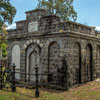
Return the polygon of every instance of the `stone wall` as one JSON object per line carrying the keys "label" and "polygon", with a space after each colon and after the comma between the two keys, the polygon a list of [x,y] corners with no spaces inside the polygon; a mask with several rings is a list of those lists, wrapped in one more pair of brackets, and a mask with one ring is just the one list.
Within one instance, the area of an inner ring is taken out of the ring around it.
{"label": "stone wall", "polygon": [[[63,22],[62,22],[60,18],[54,15],[50,16],[47,15],[46,11],[37,9],[39,10],[35,10],[27,12],[26,13],[26,20],[24,21],[16,22],[17,26],[16,29],[8,31],[8,60],[10,64],[12,61],[12,49],[15,44],[19,45],[20,49],[20,71],[29,72],[28,69],[30,63],[28,63],[29,58],[30,54],[34,52],[38,52],[36,48],[39,47],[41,51],[38,57],[40,60],[40,65],[39,63],[40,69],[41,69],[39,73],[45,74],[44,76],[40,76],[40,81],[46,85],[50,82],[51,82],[57,79],[57,71],[58,69],[62,69],[62,58],[64,57],[67,63],[66,77],[64,79],[66,83],[65,82],[67,88],[66,89],[71,87],[74,85],[87,82],[95,79],[96,78],[100,77],[100,67],[99,69],[100,63],[99,64],[100,56],[100,44],[99,46],[100,42],[99,32],[94,29],[96,28],[69,21]],[[30,23],[33,22],[31,27],[35,28],[37,28],[33,30],[30,30],[34,32],[29,32],[29,23]],[[21,75],[21,80],[28,80],[26,75]],[[33,63],[30,65],[34,67],[34,63],[36,58],[33,54]],[[28,51],[27,53],[28,48],[30,45],[33,46],[29,48],[30,53],[28,57],[27,55]],[[34,45],[34,44],[38,46],[34,46]]]}

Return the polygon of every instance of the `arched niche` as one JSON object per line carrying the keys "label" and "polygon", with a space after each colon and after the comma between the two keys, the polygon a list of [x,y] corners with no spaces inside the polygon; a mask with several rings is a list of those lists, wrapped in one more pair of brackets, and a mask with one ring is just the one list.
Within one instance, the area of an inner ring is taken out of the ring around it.
{"label": "arched niche", "polygon": [[93,53],[92,55],[93,51],[92,46],[91,44],[87,44],[86,49],[85,63],[85,64],[84,68],[85,66],[84,71],[84,76],[85,82],[92,81],[93,79],[93,68],[92,64],[93,60],[92,62],[93,58]]}
{"label": "arched niche", "polygon": [[75,78],[74,82],[76,82],[73,84],[80,84],[81,82],[81,47],[79,43],[75,43],[74,48],[74,62],[75,72],[74,70],[75,74],[74,72],[74,80]]}
{"label": "arched niche", "polygon": [[57,42],[53,42],[49,45],[48,52],[48,75],[49,73],[48,78],[48,82],[50,82],[54,81],[56,76],[53,74],[57,73],[57,69],[61,67],[60,64],[60,48],[58,43]]}
{"label": "arched niche", "polygon": [[[13,64],[14,63],[15,63],[17,71],[20,70],[20,48],[18,44],[14,44],[16,45],[13,45],[12,50],[12,66]],[[16,79],[20,79],[20,74],[17,74],[15,75]]]}
{"label": "arched niche", "polygon": [[[35,74],[35,67],[38,67],[39,69],[39,74],[43,73],[42,72],[41,63],[41,49],[39,45],[34,43],[32,44],[31,44],[27,47],[26,52],[26,72],[31,74]],[[35,82],[36,79],[34,78],[36,78],[35,75],[27,75],[27,77],[26,77],[28,81],[33,82]],[[39,80],[40,82],[40,78],[39,76]]]}
{"label": "arched niche", "polygon": [[97,65],[96,68],[97,66],[96,70],[97,68],[96,73],[96,77],[100,77],[100,46],[98,44],[97,48],[96,57],[97,62],[96,60],[97,64]]}

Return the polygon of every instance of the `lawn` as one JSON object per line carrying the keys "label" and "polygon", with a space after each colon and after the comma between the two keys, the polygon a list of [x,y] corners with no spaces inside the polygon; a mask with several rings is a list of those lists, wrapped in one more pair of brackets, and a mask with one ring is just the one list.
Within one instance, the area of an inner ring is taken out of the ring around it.
{"label": "lawn", "polygon": [[17,89],[16,93],[9,92],[12,90],[7,91],[7,89],[0,90],[0,100],[100,100],[100,81],[92,81],[94,82],[90,82],[80,86],[72,88],[67,91],[62,91],[52,90],[48,89],[40,88],[40,96],[39,98],[35,98],[35,94],[34,96],[35,91],[34,89],[30,89],[22,88],[17,87]]}

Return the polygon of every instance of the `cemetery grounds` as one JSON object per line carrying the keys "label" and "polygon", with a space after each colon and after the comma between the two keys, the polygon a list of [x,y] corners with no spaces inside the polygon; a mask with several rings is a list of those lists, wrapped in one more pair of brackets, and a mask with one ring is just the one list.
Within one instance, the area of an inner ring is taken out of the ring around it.
{"label": "cemetery grounds", "polygon": [[42,88],[44,87],[39,88],[40,92],[40,96],[39,98],[35,98],[35,89],[30,89],[17,87],[17,89],[15,93],[12,93],[10,88],[8,89],[4,88],[3,90],[0,90],[0,100],[100,100],[100,79],[97,79],[97,80],[83,84],[77,87],[78,86],[75,86],[67,91],[62,91],[50,89]]}

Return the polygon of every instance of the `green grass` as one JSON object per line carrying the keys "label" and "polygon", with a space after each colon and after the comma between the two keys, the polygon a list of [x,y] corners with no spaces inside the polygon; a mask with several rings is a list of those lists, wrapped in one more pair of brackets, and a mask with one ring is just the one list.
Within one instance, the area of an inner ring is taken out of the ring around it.
{"label": "green grass", "polygon": [[40,91],[40,96],[39,98],[35,98],[35,91],[34,89],[18,88],[17,86],[17,91],[14,93],[11,92],[11,90],[10,88],[8,93],[7,89],[0,90],[0,100],[100,100],[100,82],[92,81],[94,82],[90,82],[76,88],[72,88],[67,91],[58,91],[54,90],[46,89],[41,88]]}
{"label": "green grass", "polygon": [[0,100],[5,100],[7,98],[2,95],[0,95]]}

